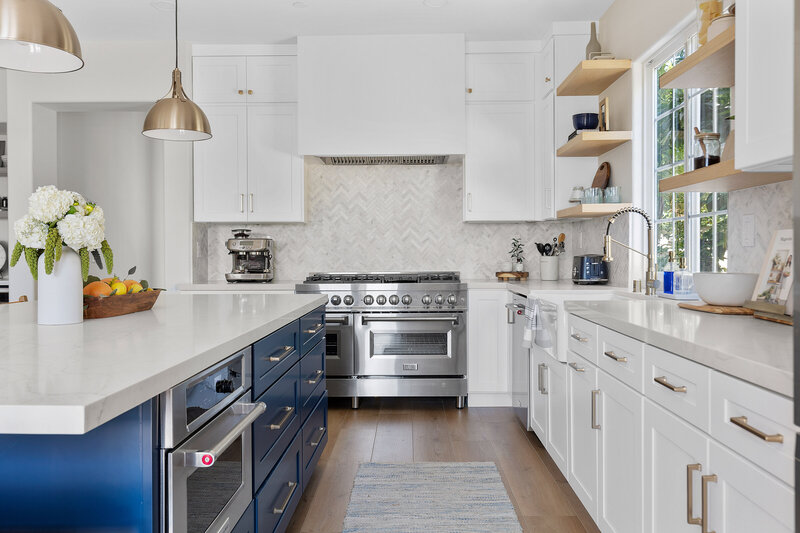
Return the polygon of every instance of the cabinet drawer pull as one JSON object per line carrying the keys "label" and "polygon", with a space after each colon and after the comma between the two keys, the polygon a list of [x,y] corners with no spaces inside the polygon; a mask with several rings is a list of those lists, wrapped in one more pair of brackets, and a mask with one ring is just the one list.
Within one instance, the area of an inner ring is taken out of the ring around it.
{"label": "cabinet drawer pull", "polygon": [[597,423],[597,399],[600,393],[600,390],[591,390],[591,425],[592,429],[600,430],[601,428],[600,424]]}
{"label": "cabinet drawer pull", "polygon": [[310,329],[304,330],[304,333],[311,335],[314,335],[319,332],[324,328],[324,324],[320,323],[319,323],[314,326],[314,327]]}
{"label": "cabinet drawer pull", "polygon": [[247,91],[248,95],[253,95],[253,90],[249,90]]}
{"label": "cabinet drawer pull", "polygon": [[241,95],[245,94],[244,93],[244,91],[242,90],[238,90],[238,94]]}
{"label": "cabinet drawer pull", "polygon": [[547,76],[544,79],[546,83],[549,83],[551,81],[551,77]]}
{"label": "cabinet drawer pull", "polygon": [[570,335],[571,337],[579,342],[583,343],[587,343],[589,339],[582,337],[576,333],[574,333]]}
{"label": "cabinet drawer pull", "polygon": [[547,365],[543,363],[538,365],[539,390],[539,392],[543,395],[549,394],[545,387],[544,382],[543,375],[543,371],[547,370]]}
{"label": "cabinet drawer pull", "polygon": [[573,363],[569,363],[569,366],[578,372],[585,372],[585,368],[584,367],[580,367],[576,364],[578,363],[571,362]]}
{"label": "cabinet drawer pull", "polygon": [[286,422],[291,418],[294,413],[295,409],[294,407],[287,406],[280,409],[285,413],[279,423],[275,424],[270,424],[269,429],[272,430],[281,430]]}
{"label": "cabinet drawer pull", "polygon": [[290,489],[285,499],[280,506],[273,508],[273,514],[283,514],[286,510],[297,488],[298,483],[293,481],[287,483],[287,487]]}
{"label": "cabinet drawer pull", "polygon": [[315,385],[319,382],[319,378],[323,375],[323,371],[322,370],[318,370],[314,373],[312,378],[307,379],[307,384],[314,385]]}
{"label": "cabinet drawer pull", "polygon": [[313,440],[308,444],[312,447],[318,447],[321,442],[326,432],[326,428],[324,427],[320,427],[316,430],[320,432],[319,436],[320,437],[315,440]]}
{"label": "cabinet drawer pull", "polygon": [[467,91],[468,94],[472,94],[473,93],[473,89],[472,88],[468,88]]}
{"label": "cabinet drawer pull", "polygon": [[687,391],[686,386],[677,386],[672,384],[667,380],[666,376],[662,376],[654,378],[655,382],[673,391],[673,392],[686,393]]}
{"label": "cabinet drawer pull", "polygon": [[701,494],[702,502],[701,529],[701,533],[715,533],[715,531],[708,531],[708,483],[712,482],[717,483],[717,475],[707,475],[702,477],[702,496]]}
{"label": "cabinet drawer pull", "polygon": [[691,464],[687,465],[687,523],[694,525],[701,525],[702,519],[693,516],[693,471],[702,471],[702,466],[699,464]]}
{"label": "cabinet drawer pull", "polygon": [[627,357],[622,356],[618,356],[612,351],[605,351],[604,354],[606,356],[617,362],[622,363],[627,363],[628,361]]}
{"label": "cabinet drawer pull", "polygon": [[784,439],[782,434],[772,434],[774,435],[767,434],[748,424],[747,417],[745,416],[741,416],[739,417],[731,417],[730,422],[763,440],[767,442],[778,443],[783,443]]}
{"label": "cabinet drawer pull", "polygon": [[240,194],[240,212],[243,213],[244,213],[244,199],[245,195],[244,194]]}
{"label": "cabinet drawer pull", "polygon": [[254,193],[249,193],[248,204],[249,202],[249,209],[250,213],[253,213],[254,211]]}
{"label": "cabinet drawer pull", "polygon": [[294,346],[285,346],[280,348],[270,356],[267,358],[271,362],[280,362],[293,352],[294,352]]}

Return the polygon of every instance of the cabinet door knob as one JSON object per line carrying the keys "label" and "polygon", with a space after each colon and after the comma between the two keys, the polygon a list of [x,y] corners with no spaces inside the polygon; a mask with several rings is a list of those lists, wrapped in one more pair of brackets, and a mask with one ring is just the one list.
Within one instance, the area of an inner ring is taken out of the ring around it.
{"label": "cabinet door knob", "polygon": [[242,90],[238,90],[238,94],[241,95],[245,94],[244,93],[244,91]]}
{"label": "cabinet door knob", "polygon": [[551,77],[547,76],[546,78],[545,76],[545,82],[548,83],[551,81]]}
{"label": "cabinet door knob", "polygon": [[467,92],[468,94],[472,94],[473,93],[473,89],[471,88],[467,88]]}
{"label": "cabinet door knob", "polygon": [[253,90],[249,90],[247,91],[248,95],[252,95],[253,94]]}

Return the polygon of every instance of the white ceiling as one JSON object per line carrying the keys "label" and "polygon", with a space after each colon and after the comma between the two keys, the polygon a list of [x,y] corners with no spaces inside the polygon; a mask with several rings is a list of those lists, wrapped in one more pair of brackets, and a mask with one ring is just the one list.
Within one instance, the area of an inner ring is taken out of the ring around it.
{"label": "white ceiling", "polygon": [[[553,21],[597,20],[614,0],[447,0],[443,7],[428,7],[418,0],[180,0],[181,22],[181,40],[211,44],[293,43],[297,35],[424,33],[466,33],[469,40],[512,40],[537,39],[544,36]],[[175,0],[52,0],[64,12],[75,28],[81,40],[164,40],[172,37],[172,6]],[[425,0],[434,5],[446,0]]]}

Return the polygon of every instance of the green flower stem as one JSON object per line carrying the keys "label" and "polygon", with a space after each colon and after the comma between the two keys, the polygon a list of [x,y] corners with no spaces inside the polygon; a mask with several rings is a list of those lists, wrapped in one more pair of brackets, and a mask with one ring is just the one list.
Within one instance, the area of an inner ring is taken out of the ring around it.
{"label": "green flower stem", "polygon": [[25,248],[25,256],[31,273],[34,280],[38,280],[38,259],[39,255],[38,250],[31,248]]}
{"label": "green flower stem", "polygon": [[22,243],[17,242],[12,253],[10,260],[10,266],[13,267],[17,264],[21,256],[25,250],[25,247],[20,244]]}
{"label": "green flower stem", "polygon": [[107,240],[103,240],[101,244],[101,251],[105,260],[106,264],[107,273],[111,276],[113,269],[113,252]]}

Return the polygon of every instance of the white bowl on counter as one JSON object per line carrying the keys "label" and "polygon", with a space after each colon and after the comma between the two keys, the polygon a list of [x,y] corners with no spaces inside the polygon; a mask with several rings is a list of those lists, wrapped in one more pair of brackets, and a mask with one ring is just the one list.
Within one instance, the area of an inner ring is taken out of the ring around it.
{"label": "white bowl on counter", "polygon": [[726,306],[743,306],[745,302],[751,299],[758,278],[758,274],[744,273],[693,273],[695,290],[700,298],[709,305]]}

